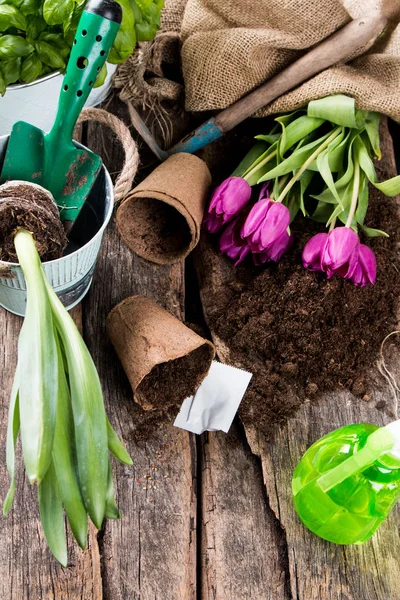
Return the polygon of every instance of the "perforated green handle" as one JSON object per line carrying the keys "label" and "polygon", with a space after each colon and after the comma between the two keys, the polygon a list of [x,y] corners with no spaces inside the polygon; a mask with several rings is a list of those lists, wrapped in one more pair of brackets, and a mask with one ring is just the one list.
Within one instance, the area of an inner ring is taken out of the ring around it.
{"label": "perforated green handle", "polygon": [[112,0],[92,0],[86,7],[81,17],[76,34],[64,78],[55,121],[49,137],[56,137],[60,143],[60,137],[65,144],[72,144],[72,133],[80,113],[92,89],[96,79],[104,64],[118,32],[122,17],[122,11],[120,5]]}

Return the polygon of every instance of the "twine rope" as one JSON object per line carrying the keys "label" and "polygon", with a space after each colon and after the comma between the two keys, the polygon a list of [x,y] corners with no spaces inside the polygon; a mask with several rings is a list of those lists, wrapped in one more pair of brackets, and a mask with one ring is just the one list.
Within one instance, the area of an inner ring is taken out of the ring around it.
{"label": "twine rope", "polygon": [[87,108],[82,111],[78,120],[77,125],[87,121],[93,121],[101,123],[108,126],[113,130],[120,142],[124,150],[125,158],[123,166],[114,186],[115,202],[117,203],[123,200],[130,191],[139,166],[139,154],[136,142],[133,139],[127,126],[119,119],[114,115],[103,109],[93,108]]}

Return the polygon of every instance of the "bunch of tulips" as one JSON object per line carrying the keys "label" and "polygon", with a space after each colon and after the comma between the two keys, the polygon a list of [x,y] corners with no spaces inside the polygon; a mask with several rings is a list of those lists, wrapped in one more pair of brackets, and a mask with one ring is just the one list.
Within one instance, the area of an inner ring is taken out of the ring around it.
{"label": "bunch of tulips", "polygon": [[360,242],[359,230],[367,237],[388,236],[385,232],[366,226],[364,222],[368,206],[368,187],[369,181],[389,197],[400,193],[400,175],[382,183],[378,182],[372,159],[381,157],[379,142],[380,114],[357,110],[353,99],[340,95],[311,102],[307,108],[275,119],[276,124],[269,134],[257,136],[257,142],[230,177],[221,183],[213,193],[203,225],[210,233],[219,234],[219,250],[238,265],[251,255],[256,266],[260,266],[268,262],[278,262],[294,243],[290,225],[299,212],[305,217],[324,224],[327,230],[313,236],[304,247],[302,257],[304,266],[311,271],[321,271],[329,278],[336,274],[361,288],[376,281],[376,259],[372,249]]}

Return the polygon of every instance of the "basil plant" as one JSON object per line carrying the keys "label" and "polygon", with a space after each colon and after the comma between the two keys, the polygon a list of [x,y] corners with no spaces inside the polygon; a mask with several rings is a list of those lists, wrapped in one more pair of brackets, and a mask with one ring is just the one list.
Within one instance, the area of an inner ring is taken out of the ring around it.
{"label": "basil plant", "polygon": [[[52,72],[65,69],[79,20],[87,0],[0,0],[0,94],[4,96],[7,86],[16,83],[30,83],[43,76]],[[150,41],[155,35],[160,25],[160,13],[165,0],[117,0],[123,9],[122,24],[108,58],[110,64],[119,64],[125,61],[134,51],[137,41]],[[96,88],[103,84],[107,74],[106,64],[97,78]]]}

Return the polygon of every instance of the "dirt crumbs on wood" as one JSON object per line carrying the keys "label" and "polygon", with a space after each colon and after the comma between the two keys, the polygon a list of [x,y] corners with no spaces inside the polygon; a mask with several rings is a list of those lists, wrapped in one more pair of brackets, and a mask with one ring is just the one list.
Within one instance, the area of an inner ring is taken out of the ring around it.
{"label": "dirt crumbs on wood", "polygon": [[[375,222],[379,228],[390,234],[390,239],[374,239],[367,242],[377,254],[378,275],[376,285],[358,289],[339,278],[332,278],[329,282],[324,276],[306,271],[301,264],[301,252],[307,240],[320,229],[311,222],[306,230],[295,221],[292,228],[296,241],[294,248],[278,265],[266,267],[261,271],[251,267],[251,261],[236,269],[224,259],[217,257],[215,249],[202,250],[207,254],[203,285],[208,289],[202,298],[210,327],[219,340],[219,348],[223,343],[228,348],[231,363],[251,371],[254,376],[240,410],[244,422],[264,427],[273,422],[281,421],[293,413],[307,399],[312,400],[323,392],[345,388],[368,401],[374,386],[369,374],[375,372],[382,339],[397,327],[396,315],[400,290],[399,256],[397,247],[399,240],[396,200],[385,198],[376,191],[371,191],[371,201],[367,222]],[[218,281],[217,273],[224,273],[224,281]]]}

